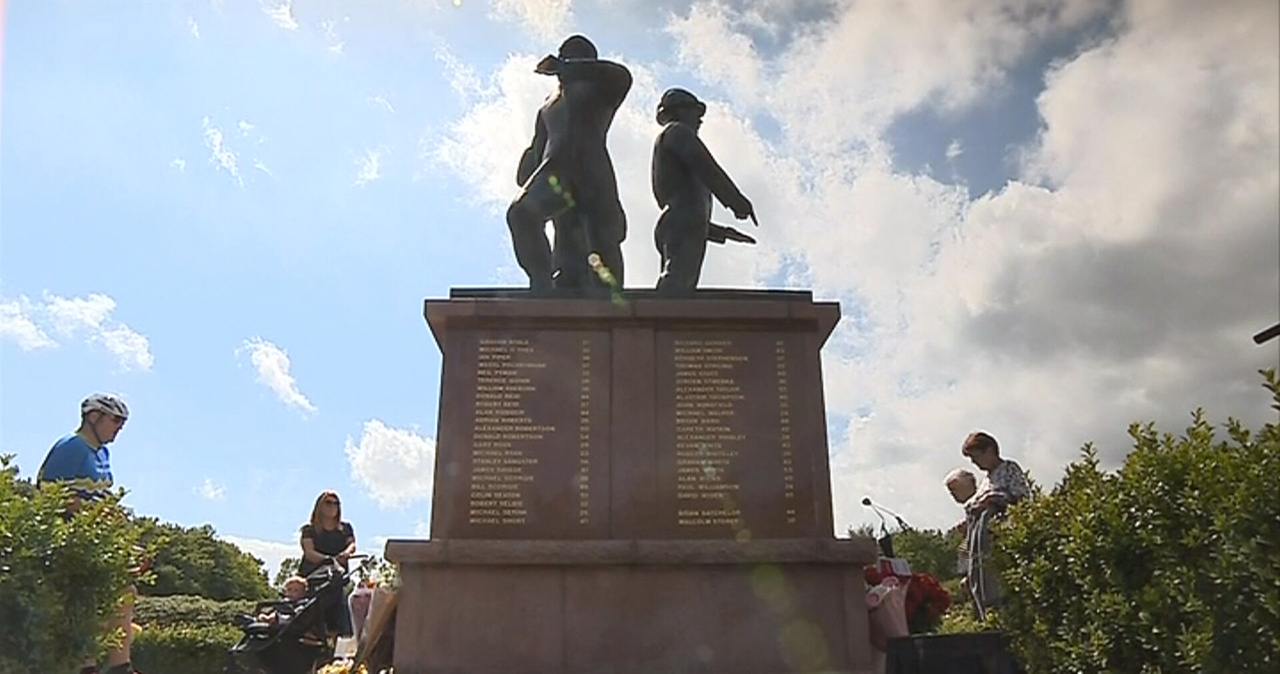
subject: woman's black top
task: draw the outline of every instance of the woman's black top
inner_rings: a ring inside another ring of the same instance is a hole
[[[349,541],[354,538],[354,531],[352,525],[347,522],[340,522],[338,529],[316,529],[310,524],[304,525],[301,530],[301,539],[311,538],[316,552],[328,556],[334,556],[346,549]],[[304,555],[299,567],[298,574],[305,577],[319,567],[320,563],[307,560]]]

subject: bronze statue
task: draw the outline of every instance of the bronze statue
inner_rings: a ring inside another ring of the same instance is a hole
[[[753,238],[733,228],[715,224],[710,221],[713,195],[739,219],[750,218],[757,225],[752,205],[718,164],[697,134],[707,106],[685,89],[672,88],[663,93],[657,109],[657,123],[664,125],[655,142],[651,170],[653,193],[662,212],[655,228],[655,242],[661,257],[661,273],[657,285],[659,294],[670,296],[690,295],[696,290],[708,240],[722,244],[727,240],[755,243]]]
[[[628,70],[620,64],[598,58],[596,47],[585,36],[573,35],[564,41],[557,55],[544,57],[534,72],[559,78],[559,88],[544,103],[537,114],[533,142],[522,154],[516,177],[523,190],[506,212],[518,263],[529,277],[530,289],[538,293],[555,287],[585,289],[610,277],[620,289],[624,274],[621,246],[626,234],[625,214],[620,203],[614,169],[606,147],[606,137],[615,114],[630,89],[632,79]],[[554,256],[545,234],[545,222],[550,219],[554,222],[556,246]],[[586,259],[594,252],[607,274],[594,272]]]

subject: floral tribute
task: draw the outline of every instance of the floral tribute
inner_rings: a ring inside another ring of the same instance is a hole
[[[906,583],[907,591],[905,605],[909,633],[914,634],[935,633],[939,627],[943,616],[952,603],[952,599],[949,593],[933,575],[925,573],[912,573],[908,576],[898,576],[900,582]],[[884,576],[876,566],[867,566],[864,570],[865,580],[869,588],[879,584]]]

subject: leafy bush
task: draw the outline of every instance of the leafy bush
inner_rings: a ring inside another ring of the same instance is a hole
[[[227,651],[241,639],[242,632],[233,625],[202,625],[180,623],[171,625],[157,624],[145,626],[134,640],[132,651],[132,661],[137,669],[145,672],[195,674],[222,674],[229,658]]]
[[[972,603],[962,603],[958,602],[953,604],[942,617],[938,632],[943,634],[966,633],[975,633],[994,629],[993,625],[978,619]]]
[[[119,501],[122,491],[98,502],[86,503],[74,517],[62,517],[71,493],[62,485],[46,485],[37,489],[30,481],[20,478],[10,456],[0,457],[0,561],[0,663],[0,670],[27,672],[73,671],[85,656],[100,652],[123,634],[104,634],[107,621],[115,615],[130,581],[131,553],[139,535]]]
[[[138,523],[142,531],[142,538],[157,550],[153,564],[155,581],[153,586],[141,589],[143,593],[156,596],[179,595],[199,595],[219,600],[240,599],[266,599],[275,596],[259,559],[228,542],[219,540],[213,527],[207,525],[188,528],[169,523],[163,523],[151,518],[139,518]]]
[[[1220,441],[1200,410],[1182,437],[1157,433],[1151,424],[1131,426],[1134,448],[1116,473],[1102,472],[1093,446],[1084,447],[1082,459],[1068,466],[1064,479],[1048,494],[1037,494],[1011,510],[1008,520],[996,528],[996,557],[1007,594],[997,619],[1030,672],[1272,672],[1280,670],[1280,425],[1270,423],[1254,434],[1233,419],[1226,424],[1227,439]],[[1280,411],[1280,386],[1273,371],[1265,371],[1265,383]]]
[[[136,604],[134,621],[142,626],[184,624],[193,626],[232,625],[234,615],[253,612],[255,602],[250,600],[239,600],[219,601],[197,596],[176,595],[167,597],[139,597]]]
[[[893,541],[896,554],[908,560],[911,565],[912,571],[931,575],[942,581],[961,578],[962,574],[956,568],[958,554],[962,541],[963,535],[958,528],[945,533],[935,529],[923,529],[907,528],[893,533]]]
[[[278,590],[282,590],[285,582],[288,578],[297,574],[301,561],[301,557],[286,557],[280,561],[272,581],[272,586]]]
[[[963,537],[963,533],[958,527],[945,532],[937,529],[918,529],[911,527],[906,527],[891,532],[895,556],[908,560],[914,572],[926,573],[944,582],[964,577],[955,567]],[[851,527],[846,531],[850,537],[860,536],[878,539],[875,526],[863,525],[857,528]],[[961,511],[957,508],[958,518]]]

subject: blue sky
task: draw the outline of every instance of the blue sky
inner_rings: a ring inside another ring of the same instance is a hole
[[[703,137],[762,214],[759,247],[712,250],[706,283],[734,287],[807,287],[844,305],[846,319],[824,354],[838,528],[869,520],[857,501],[869,494],[924,526],[945,526],[955,517],[941,484],[967,431],[984,427],[1043,482],[1052,482],[1085,441],[1098,441],[1112,466],[1124,455],[1126,423],[1149,418],[1177,429],[1195,406],[1256,421],[1271,417],[1252,371],[1278,362],[1276,349],[1253,347],[1247,336],[1280,318],[1279,42],[1275,2],[1043,0],[947,2],[667,2],[558,0],[298,2],[243,0],[115,3],[19,0],[5,4],[0,129],[0,446],[32,474],[52,441],[75,426],[77,402],[91,390],[120,391],[136,412],[112,451],[116,474],[136,511],[187,525],[206,523],[269,560],[287,552],[319,489],[336,488],[364,546],[425,530],[441,361],[421,316],[421,301],[460,286],[520,284],[501,217],[537,105],[552,85],[530,67],[570,32],[584,32],[637,76],[610,140],[629,217],[628,286],[651,286],[658,262],[648,235],[656,213],[646,184],[653,104],[666,86],[692,87],[712,105]]]

